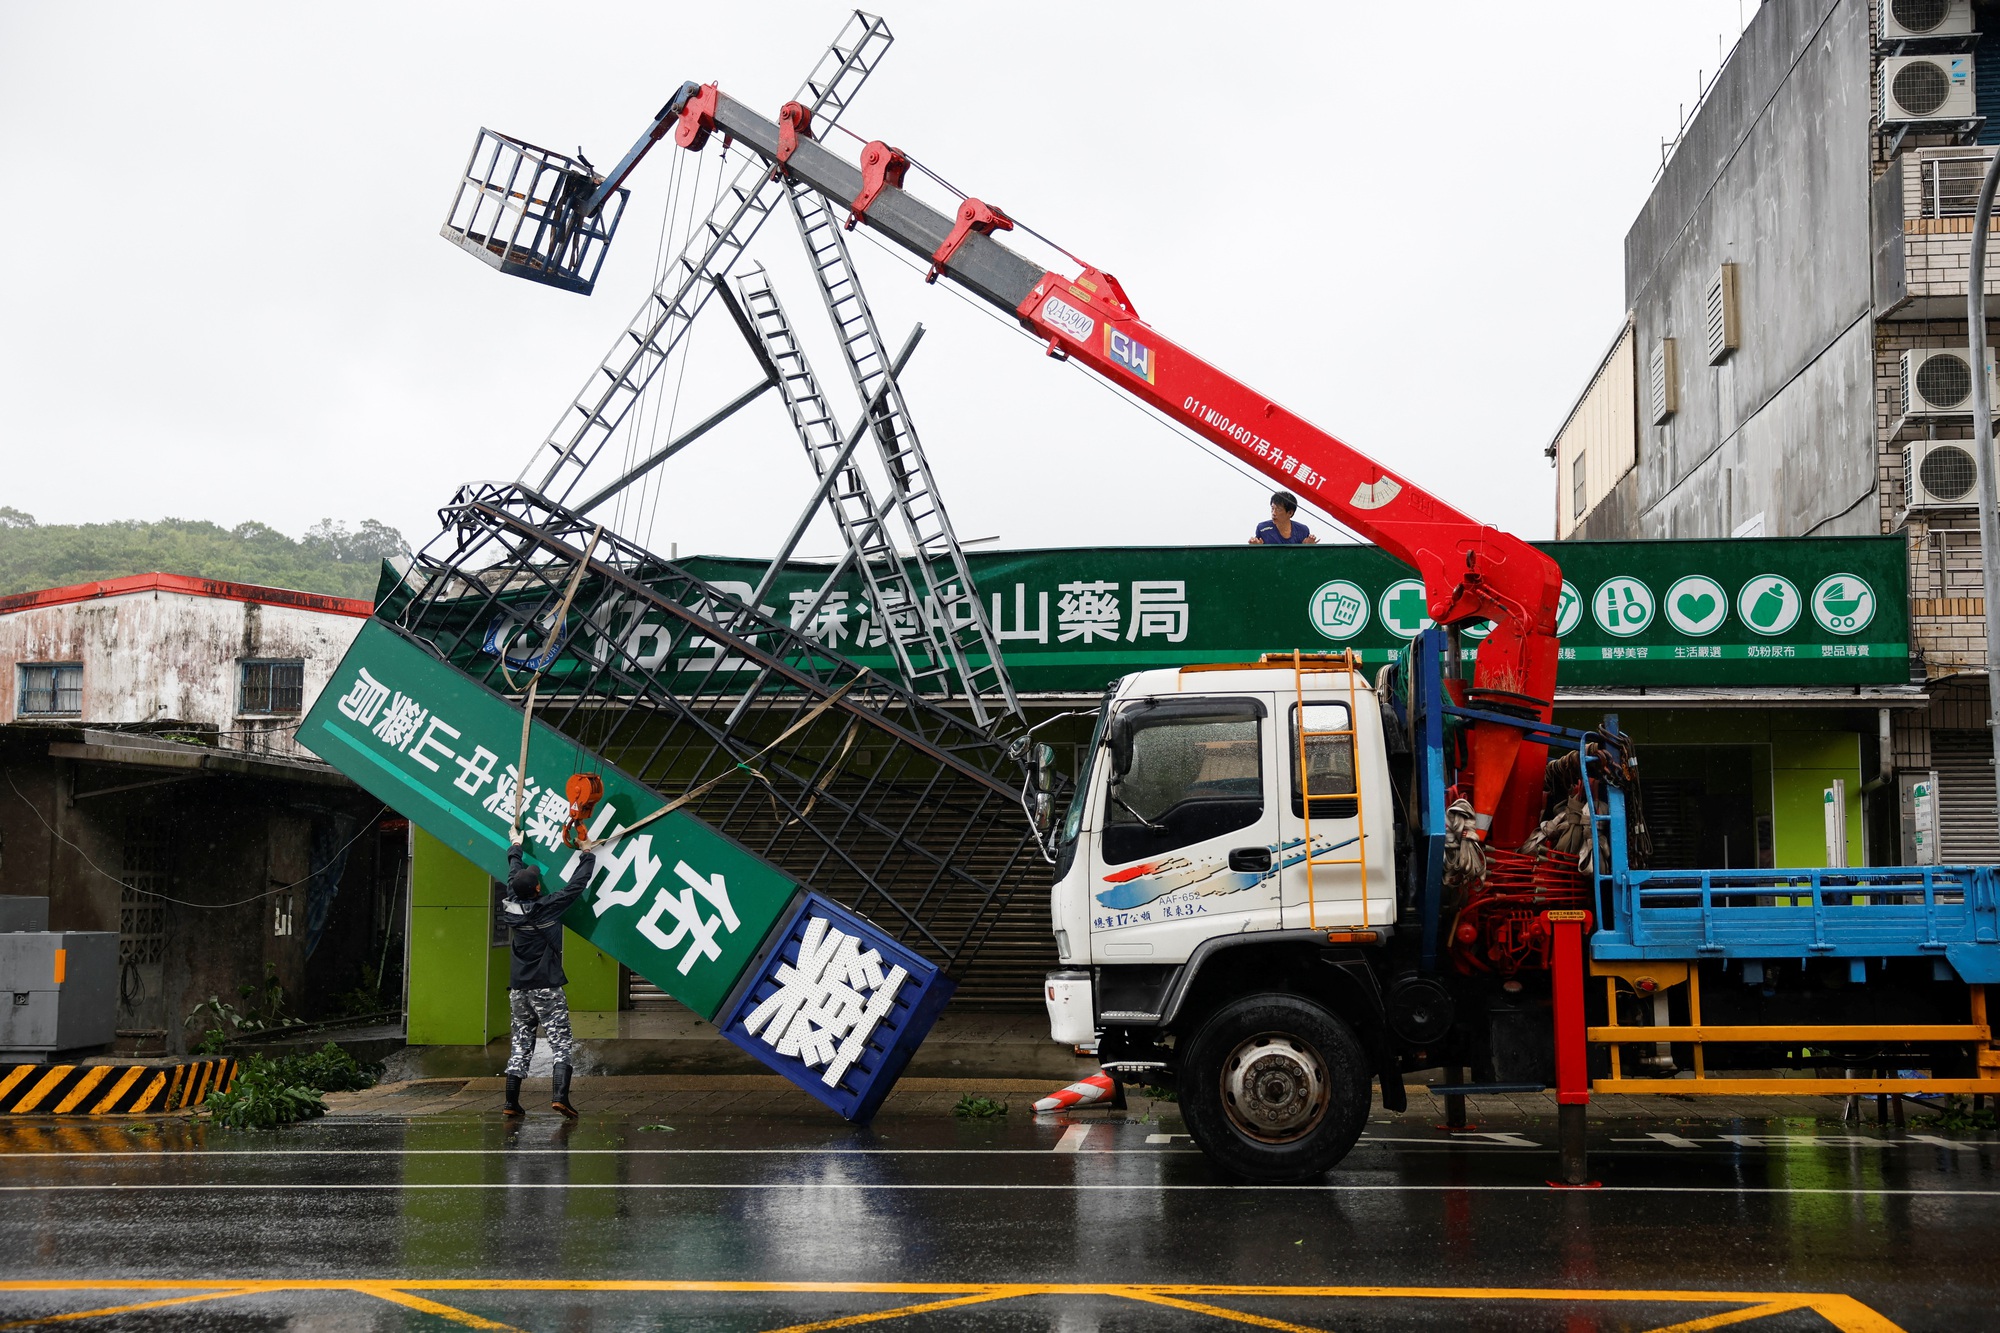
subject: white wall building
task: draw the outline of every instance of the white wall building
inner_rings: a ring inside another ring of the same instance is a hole
[[[184,731],[219,746],[256,754],[311,759],[294,741],[292,733],[373,609],[368,601],[162,573],[150,574],[0,597],[0,724],[45,722],[65,725],[138,727],[153,732]]]

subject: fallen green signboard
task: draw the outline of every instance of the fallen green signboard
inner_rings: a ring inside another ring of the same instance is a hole
[[[497,879],[504,877],[518,775],[521,717],[519,709],[373,619],[362,630],[298,732],[300,743]],[[797,889],[795,882],[704,823],[677,811],[602,850],[590,890],[565,914],[564,924],[703,1016],[712,1019]],[[560,841],[568,806],[563,794],[567,776],[585,766],[601,775],[606,793],[592,823],[593,837],[632,823],[664,805],[661,797],[618,770],[581,754],[575,742],[536,721],[531,728],[524,799],[526,850],[551,885],[566,878],[576,858]]]

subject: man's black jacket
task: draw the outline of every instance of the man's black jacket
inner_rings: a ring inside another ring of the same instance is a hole
[[[562,915],[587,887],[596,869],[595,853],[584,852],[563,890],[524,900],[511,894],[503,899],[503,919],[510,928],[511,946],[510,989],[551,989],[567,984],[562,964]],[[510,881],[525,867],[518,843],[509,850]]]

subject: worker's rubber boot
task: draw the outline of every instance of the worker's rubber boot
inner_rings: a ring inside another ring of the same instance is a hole
[[[520,1103],[519,1098],[522,1081],[521,1077],[509,1075],[506,1079],[506,1098],[503,1108],[503,1116],[511,1119],[524,1117],[525,1113]]]
[[[571,1065],[558,1063],[554,1065],[552,1071],[552,1109],[571,1119],[577,1118],[579,1113],[570,1101]]]

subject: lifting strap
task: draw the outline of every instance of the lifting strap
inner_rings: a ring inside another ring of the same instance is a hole
[[[863,674],[858,676],[815,705],[760,750],[708,781],[684,793],[660,808],[628,825],[617,828],[601,839],[580,841],[576,846],[579,851],[590,852],[627,836],[702,796],[741,769],[759,781],[767,781],[753,765],[795,734],[804,729],[836,704],[863,679]]]
[[[519,760],[516,776],[511,833],[519,837],[527,778],[529,741],[540,675],[560,656],[560,641],[565,629],[568,611],[603,531],[600,523],[595,527],[583,557],[575,567],[551,625],[550,634],[557,639],[558,648],[531,677],[524,708]]]

